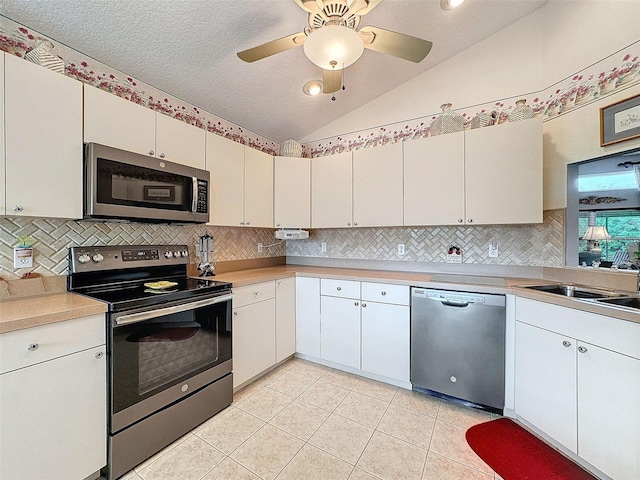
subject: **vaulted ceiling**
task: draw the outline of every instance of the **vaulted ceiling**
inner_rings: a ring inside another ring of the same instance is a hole
[[[331,101],[331,95],[307,96],[302,91],[303,85],[310,80],[322,78],[321,70],[306,59],[302,48],[296,48],[253,63],[245,63],[236,56],[237,52],[301,31],[307,24],[307,14],[292,0],[1,0],[0,7],[1,14],[112,67],[214,114],[277,142],[290,138],[302,138],[343,115],[413,78],[541,7],[547,0],[468,0],[457,10],[447,11],[440,9],[440,0],[384,0],[361,20],[360,26],[371,25],[433,41],[433,47],[426,59],[416,64],[369,50],[353,65],[345,70],[345,91],[336,92],[336,101]]]

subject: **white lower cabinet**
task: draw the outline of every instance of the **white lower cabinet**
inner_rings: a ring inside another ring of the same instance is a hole
[[[327,296],[321,296],[321,359],[358,369],[360,369],[360,338],[361,334],[360,323],[360,299],[331,297]]]
[[[105,319],[103,314],[40,327],[36,327],[0,335],[1,358],[0,371],[0,479],[29,480],[37,478],[56,480],[83,479],[99,471],[106,463],[106,351],[105,344]]]
[[[517,298],[516,303],[515,397],[515,411],[517,416],[535,427],[606,475],[617,480],[637,479],[637,473],[640,469],[640,411],[637,406],[640,395],[640,324],[527,299]]]
[[[320,358],[320,278],[296,277],[296,318],[295,322],[296,334],[296,352],[305,355],[316,358]]]
[[[294,276],[276,281],[276,363],[280,362],[294,354],[296,350],[296,303],[295,280]]]

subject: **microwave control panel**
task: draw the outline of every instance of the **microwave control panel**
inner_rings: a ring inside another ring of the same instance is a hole
[[[200,180],[200,178],[197,182],[197,198],[196,213],[207,213],[208,195],[208,182],[205,180]]]

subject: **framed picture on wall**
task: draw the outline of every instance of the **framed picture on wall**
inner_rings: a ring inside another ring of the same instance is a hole
[[[640,94],[633,97],[625,99],[600,109],[600,145],[605,146],[640,137]]]

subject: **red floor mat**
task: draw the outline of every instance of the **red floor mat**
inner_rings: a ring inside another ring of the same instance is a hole
[[[596,478],[508,418],[502,418],[476,425],[468,429],[466,433],[467,442],[474,451],[505,480],[592,480]]]

